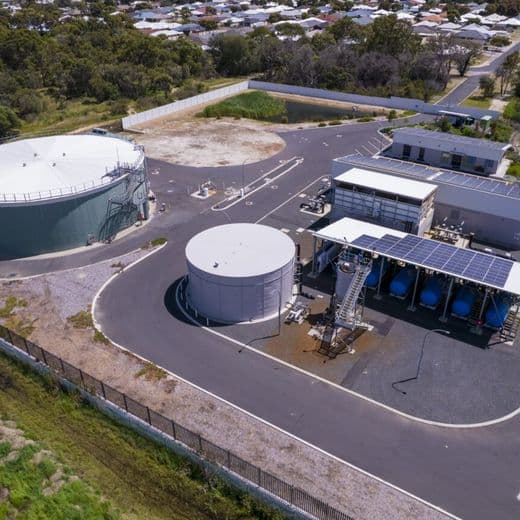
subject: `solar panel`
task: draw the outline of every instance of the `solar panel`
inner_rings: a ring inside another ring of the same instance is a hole
[[[426,258],[430,256],[433,252],[440,244],[428,241],[422,241],[411,251],[404,258],[415,263],[422,264]]]
[[[422,239],[414,235],[407,235],[386,251],[389,255],[401,258],[404,258]]]
[[[469,178],[468,176],[463,185],[466,187],[476,188],[482,183],[482,179],[470,177]]]
[[[514,262],[513,261],[466,249],[409,234],[402,238],[387,234],[378,239],[368,235],[362,235],[353,241],[352,245],[363,249],[372,250],[402,260],[412,264],[421,265],[427,268],[448,273],[454,276],[497,287],[504,287]]]
[[[514,185],[508,194],[508,196],[518,198],[520,198],[520,185]]]
[[[444,265],[442,269],[458,275],[462,276],[464,271],[468,267],[468,263],[472,260],[476,253],[468,250],[458,250],[454,252],[454,253]]]
[[[435,177],[431,180],[458,186],[463,186],[468,188],[510,197],[520,199],[520,186],[509,184],[503,181],[490,179],[462,172],[443,171],[436,168],[386,157],[372,158],[361,156],[348,156],[343,159],[350,164],[361,166],[371,166],[375,168],[383,168],[387,171],[397,173],[405,174],[421,178],[421,179]]]
[[[511,186],[504,183],[496,183],[498,184],[497,188],[493,191],[493,193],[505,195],[507,195],[510,190]]]
[[[386,234],[372,245],[378,252],[384,253],[392,247],[395,243],[401,241],[400,237],[397,237],[393,235]]]
[[[429,257],[425,259],[425,265],[434,268],[438,269],[442,269],[444,265],[457,250],[458,249],[454,247],[446,244],[441,243],[432,253]]]
[[[367,235],[364,234],[355,239],[352,243],[352,245],[358,246],[362,248],[369,248],[373,243],[377,241],[377,239],[378,238]]]

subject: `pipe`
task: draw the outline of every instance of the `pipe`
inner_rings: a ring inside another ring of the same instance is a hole
[[[445,302],[444,307],[443,314],[439,319],[439,321],[446,323],[447,321],[446,315],[448,306],[452,291],[454,280],[454,278],[451,278],[450,281],[448,292]]]

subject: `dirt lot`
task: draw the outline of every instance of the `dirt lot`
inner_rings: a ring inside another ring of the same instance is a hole
[[[157,159],[172,163],[198,167],[212,167],[253,163],[270,157],[281,151],[285,146],[285,142],[277,133],[301,128],[316,127],[316,123],[288,124],[277,124],[245,119],[221,118],[223,119],[201,118],[195,116],[207,105],[199,105],[198,107],[136,126],[137,133],[130,134],[138,143],[144,145],[148,156]],[[291,95],[271,94],[285,99],[347,109],[352,108],[353,104]],[[386,111],[379,107],[359,106],[360,111],[375,111],[385,117]]]
[[[148,252],[139,250],[121,257],[82,268],[21,280],[0,280],[0,321],[5,322],[5,304],[8,296],[16,296],[17,302],[8,319],[24,327],[34,342],[139,401],[193,430],[201,433],[209,440],[299,487],[358,519],[437,519],[445,516],[354,469],[346,464],[308,446],[190,385],[150,365],[110,344],[95,340],[94,332],[88,310],[96,292],[109,277]],[[67,319],[74,315],[82,317],[72,321]]]
[[[145,133],[132,135],[138,143],[144,145],[148,156],[172,163],[200,167],[208,167],[246,164],[256,162],[267,158],[281,151],[285,147],[285,142],[265,124],[249,120],[235,120],[231,118],[213,119],[198,118],[193,115],[186,114],[178,118],[162,118],[139,128]]]

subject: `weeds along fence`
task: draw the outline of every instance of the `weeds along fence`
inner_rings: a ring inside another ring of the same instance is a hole
[[[250,463],[226,449],[220,447],[205,438],[126,395],[48,351],[0,324],[0,339],[15,347],[36,361],[46,366],[55,374],[96,397],[104,399],[163,433],[171,439],[184,445],[197,454],[200,458],[220,466],[243,478],[279,499],[303,512],[320,520],[354,520],[349,515],[330,506],[321,500]]]

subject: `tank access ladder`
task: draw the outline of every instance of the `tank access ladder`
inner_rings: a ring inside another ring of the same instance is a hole
[[[353,330],[359,325],[360,319],[358,311],[358,298],[372,267],[372,259],[362,258],[357,258],[351,264],[354,270],[351,282],[337,310],[335,317],[335,325]]]

